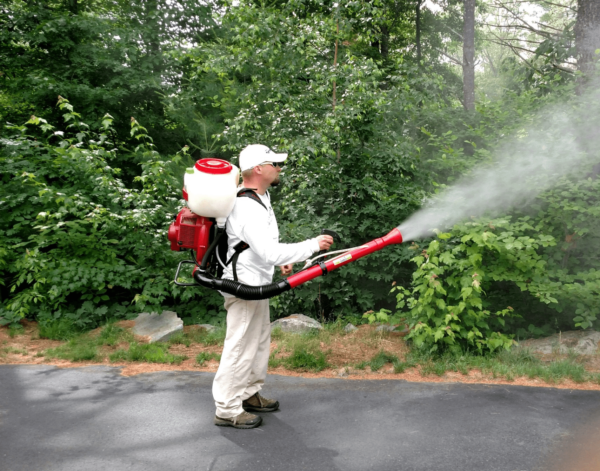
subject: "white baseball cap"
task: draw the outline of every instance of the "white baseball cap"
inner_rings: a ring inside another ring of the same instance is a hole
[[[241,151],[239,158],[239,165],[242,172],[266,162],[283,162],[287,159],[288,155],[287,153],[276,153],[266,146],[258,144],[254,144],[248,146]]]

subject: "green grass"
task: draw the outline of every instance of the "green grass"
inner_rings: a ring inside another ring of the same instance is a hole
[[[395,373],[404,373],[406,369],[418,367],[422,374],[441,376],[448,372],[457,372],[466,376],[473,368],[485,375],[510,381],[522,377],[556,383],[568,379],[578,383],[589,381],[600,384],[600,374],[586,372],[580,356],[573,353],[550,362],[543,361],[526,349],[516,349],[484,355],[478,355],[470,352],[435,354],[412,347],[403,359],[381,349],[373,357],[352,366],[358,369],[365,369],[368,365],[373,372],[379,371],[385,364],[391,364]],[[105,358],[99,349],[104,346],[114,346],[124,343],[129,344],[129,348],[123,348],[108,355],[111,361],[134,361],[173,364],[179,364],[187,357],[168,353],[170,345],[186,345],[199,344],[207,346],[223,346],[226,330],[224,326],[217,328],[211,332],[201,329],[175,335],[167,343],[141,344],[135,342],[132,334],[114,324],[106,324],[97,335],[78,333],[65,324],[57,323],[40,328],[40,337],[53,338],[69,338],[65,344],[37,355],[74,361],[93,361]],[[301,334],[284,333],[279,327],[270,332],[272,340],[277,342],[277,347],[269,357],[269,367],[274,368],[281,366],[293,370],[317,372],[329,367],[327,358],[330,351],[324,351],[334,338],[339,338],[348,335],[343,330],[344,322],[325,324],[323,329]],[[369,347],[382,346],[381,339],[385,334],[372,332],[372,335],[363,335],[360,342]],[[201,365],[212,359],[220,360],[220,355],[202,352],[196,356],[196,364]],[[6,356],[7,352],[19,354],[23,351],[7,347],[0,350],[0,355]]]
[[[283,366],[291,370],[309,371],[318,372],[330,366],[327,361],[327,354],[321,350],[321,346],[329,344],[335,335],[343,334],[343,330],[338,323],[328,325],[324,328],[319,330],[315,329],[301,334],[295,333],[285,333],[278,327],[271,332],[271,338],[279,344],[277,349],[270,356],[268,365],[272,368]],[[277,358],[278,353],[288,352],[290,354],[282,358]]]
[[[26,349],[22,349],[11,347],[7,347],[0,349],[0,352],[4,354],[15,354],[28,355],[28,353]]]
[[[184,345],[188,347],[194,343],[206,345],[223,345],[225,336],[225,327],[220,327],[211,332],[201,329],[186,333],[181,332],[174,336],[166,343],[140,344],[134,341],[134,336],[128,331],[111,323],[104,326],[96,337],[89,333],[81,334],[64,323],[55,323],[40,327],[40,337],[56,339],[67,339],[66,343],[58,347],[46,350],[42,355],[50,359],[55,358],[73,361],[99,361],[106,357],[98,349],[103,346],[114,346],[124,343],[128,343],[129,347],[120,349],[110,354],[109,358],[111,362],[120,361],[144,362],[173,364],[179,364],[187,358],[186,356],[171,354],[168,350],[170,345]],[[210,358],[220,359],[219,355]]]
[[[371,358],[354,365],[356,369],[364,370],[368,365],[372,371],[378,371],[387,363],[391,363],[395,373],[403,373],[408,368],[420,367],[420,374],[442,376],[447,372],[456,372],[466,375],[473,369],[479,370],[485,375],[512,381],[518,377],[525,377],[531,379],[540,379],[549,383],[558,383],[567,378],[578,383],[589,381],[600,384],[600,374],[587,372],[582,364],[578,362],[578,356],[573,354],[569,355],[564,359],[544,363],[529,351],[525,349],[515,349],[482,356],[469,353],[436,355],[414,349],[409,352],[404,360],[400,360],[394,355],[381,351]]]
[[[412,350],[407,356],[404,363],[409,367],[420,365],[422,374],[441,376],[450,371],[467,375],[470,370],[477,369],[486,375],[511,381],[518,377],[525,377],[531,379],[540,379],[549,383],[557,383],[567,378],[578,383],[589,381],[600,383],[600,375],[587,372],[582,364],[577,361],[578,357],[571,354],[566,358],[546,363],[542,361],[526,349],[514,349],[510,351],[504,350],[497,353],[481,356],[466,352],[458,354],[454,353],[448,353],[441,355],[431,354],[416,350]]]
[[[56,358],[75,362],[88,361],[93,361],[99,359],[98,356],[97,346],[93,344],[81,342],[76,338],[70,340],[65,344],[57,347],[49,349],[44,352],[44,357],[51,359]]]
[[[133,341],[133,335],[124,329],[110,323],[103,327],[98,336],[94,336],[89,333],[81,334],[74,336],[64,344],[57,347],[46,350],[42,355],[49,359],[56,358],[75,362],[86,361],[100,361],[102,358],[98,351],[98,347],[105,346],[113,346],[119,343]],[[42,337],[41,330],[40,337]]]
[[[226,326],[220,326],[209,332],[204,329],[199,329],[192,331],[189,335],[193,342],[202,344],[208,346],[223,346],[224,344],[226,333]]]
[[[192,341],[187,334],[181,332],[172,336],[168,341],[169,345],[184,345],[187,347],[191,346]]]
[[[368,361],[363,361],[353,366],[357,369],[364,370],[368,366],[370,367],[371,371],[375,372],[382,368],[386,363],[392,363],[395,373],[403,373],[408,366],[406,362],[401,362],[396,355],[391,354],[382,350],[375,355]]]
[[[200,352],[196,357],[196,363],[200,366],[204,365],[205,362],[213,359],[219,361],[220,361],[221,357],[221,355],[216,353]]]
[[[167,341],[171,345],[175,345],[179,344],[188,347],[193,344],[201,344],[207,346],[223,346],[226,333],[226,328],[223,326],[217,328],[210,332],[204,329],[196,329],[186,333],[181,332],[174,335]]]
[[[125,349],[120,349],[109,355],[110,362],[123,361],[160,363],[171,364],[179,364],[188,357],[181,355],[175,355],[168,352],[169,345],[164,343],[142,344],[135,342],[132,334],[126,330],[113,324],[109,323],[101,329],[100,333],[96,336],[87,333],[74,336],[64,344],[58,347],[46,350],[43,355],[48,359],[57,358],[75,362],[86,361],[100,361],[106,357],[99,352],[99,347],[106,346],[115,346],[122,343],[128,343],[129,347]]]
[[[53,340],[69,340],[81,334],[81,330],[74,326],[72,323],[65,319],[62,319],[58,321],[47,323],[40,323],[38,327],[39,329],[39,337]]]
[[[111,323],[108,323],[101,331],[97,338],[97,344],[104,346],[114,346],[122,342],[129,342],[133,340],[133,335],[126,330]]]
[[[312,350],[312,351],[304,346],[297,346],[292,352],[290,356],[282,359],[281,363],[289,369],[296,370],[303,370],[317,372],[321,371],[328,367],[329,365],[326,358],[326,354],[319,350]]]
[[[18,335],[22,335],[24,332],[24,328],[22,325],[18,324],[11,324],[8,328],[8,333],[10,338],[13,338]]]
[[[125,361],[138,362],[160,363],[167,364],[179,364],[189,357],[182,355],[175,355],[168,352],[168,345],[163,343],[143,344],[132,342],[127,350],[121,348],[108,356],[111,362]]]
[[[280,352],[281,350],[280,348],[276,348],[270,355],[268,365],[269,368],[276,368],[282,365],[283,360],[281,358],[277,358],[277,356]]]

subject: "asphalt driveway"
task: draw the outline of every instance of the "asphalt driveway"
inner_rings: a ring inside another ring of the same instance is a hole
[[[599,471],[600,463],[593,447],[600,449],[600,392],[507,386],[472,385],[453,383],[413,383],[394,381],[331,380],[270,376],[263,395],[280,399],[281,411],[263,415],[263,426],[253,430],[239,430],[214,426],[210,373],[170,372],[121,377],[118,368],[100,367],[61,369],[49,366],[0,366],[0,471],[111,470],[241,470],[319,470],[436,471],[441,470],[480,471],[532,471],[536,470]]]

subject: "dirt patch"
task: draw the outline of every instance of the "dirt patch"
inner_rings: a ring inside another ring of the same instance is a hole
[[[290,371],[282,366],[269,369],[269,373],[288,376],[312,378],[342,378],[350,380],[403,380],[413,382],[427,382],[440,383],[455,382],[475,384],[500,384],[539,387],[552,387],[562,389],[600,390],[600,385],[593,383],[577,383],[566,379],[558,384],[548,383],[540,379],[519,378],[509,381],[483,374],[477,370],[472,370],[466,375],[455,372],[447,372],[440,376],[422,374],[420,367],[407,369],[402,373],[394,373],[393,366],[389,363],[373,373],[368,366],[362,370],[348,365],[356,365],[369,360],[381,350],[396,356],[402,360],[408,351],[405,341],[402,337],[383,332],[375,333],[373,327],[365,325],[350,334],[333,334],[329,341],[320,345],[322,351],[328,352],[328,362],[332,367],[317,373]],[[6,327],[0,328],[0,364],[46,364],[64,368],[70,368],[97,365],[121,367],[121,375],[128,376],[161,371],[191,371],[216,372],[218,368],[218,360],[208,360],[201,366],[197,364],[196,357],[201,352],[221,354],[222,346],[206,346],[192,343],[189,347],[182,344],[171,345],[169,352],[178,355],[184,355],[189,358],[177,365],[130,362],[111,362],[107,359],[100,362],[74,362],[63,360],[47,360],[41,355],[44,350],[59,346],[65,342],[39,339],[37,323],[24,321],[24,331],[11,338]],[[600,372],[600,356],[581,357],[587,371]],[[126,343],[121,345],[100,347],[99,351],[106,356],[120,348],[128,348]],[[558,359],[563,355],[541,355],[542,361],[552,361]],[[117,325],[130,330],[133,326],[133,321],[120,321]],[[192,333],[198,326],[185,326],[184,333]],[[275,352],[279,345],[277,339],[271,343],[271,352]],[[91,335],[98,335],[101,330],[97,329]],[[281,357],[290,353],[280,352]]]
[[[403,358],[408,351],[405,341],[399,336],[392,335],[386,332],[374,332],[373,326],[361,325],[358,330],[346,335],[334,337],[330,344],[321,346],[322,350],[330,350],[328,357],[328,362],[333,366],[338,368],[350,364],[356,364],[362,361],[368,361],[375,355],[382,350],[399,358]]]
[[[0,364],[39,364],[44,362],[44,358],[36,355],[47,349],[57,347],[64,342],[39,338],[37,323],[24,320],[21,324],[24,330],[19,331],[14,337],[10,337],[8,328],[4,327],[0,329]]]

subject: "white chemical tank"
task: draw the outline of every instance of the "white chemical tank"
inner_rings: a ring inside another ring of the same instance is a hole
[[[213,158],[206,158],[197,161],[193,169],[186,169],[183,192],[187,205],[191,211],[200,216],[215,218],[219,227],[224,227],[226,220],[233,208],[236,199],[239,180],[239,168],[224,160]]]

